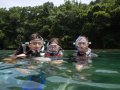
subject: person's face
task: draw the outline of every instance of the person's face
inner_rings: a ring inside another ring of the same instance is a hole
[[[50,44],[48,48],[49,50],[50,51],[58,51],[59,49],[59,45],[57,45],[57,44],[53,42],[53,43]]]
[[[78,41],[77,47],[80,51],[85,52],[87,50],[89,45],[88,46],[88,41],[79,41],[81,42]]]
[[[43,45],[43,41],[42,41],[38,39],[34,39],[36,40],[31,40],[29,46],[29,48],[33,51],[37,51],[41,49]]]

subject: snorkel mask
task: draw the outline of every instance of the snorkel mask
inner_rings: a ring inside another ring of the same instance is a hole
[[[37,43],[41,43],[42,46],[44,43],[43,38],[37,33],[33,33],[35,34],[32,34],[30,38],[30,42],[28,43],[32,44],[30,43],[36,44]]]
[[[48,50],[52,52],[57,52],[59,50],[59,46],[55,43],[52,43],[54,44],[50,44],[48,47]]]
[[[89,44],[89,43],[86,37],[82,36],[80,36],[76,39],[75,44],[75,46],[79,46],[79,43],[84,43]]]
[[[82,44],[88,44],[88,45],[92,43],[90,42],[89,42],[87,38],[84,36],[80,36],[76,39],[75,44],[76,47],[80,52],[79,48],[81,43]]]

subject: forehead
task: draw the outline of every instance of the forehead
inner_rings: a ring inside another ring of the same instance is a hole
[[[53,42],[50,43],[51,46],[54,46],[59,45],[57,43],[53,41]]]
[[[37,42],[38,42],[42,43],[43,41],[39,39],[33,39],[35,40],[31,40],[30,43]]]
[[[77,40],[77,42],[88,42],[88,40],[84,37],[79,37]]]
[[[53,44],[49,45],[49,48],[58,48],[60,47],[56,44]]]
[[[57,45],[56,44],[53,44],[49,45],[49,47],[57,47]]]

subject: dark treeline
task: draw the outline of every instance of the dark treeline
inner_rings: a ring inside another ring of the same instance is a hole
[[[79,35],[83,35],[87,36],[92,43],[92,48],[120,48],[120,38],[119,40],[120,32],[120,0],[101,0],[91,1],[89,5],[78,2],[75,0],[69,1],[71,0],[65,0],[64,4],[57,7],[51,2],[47,2],[42,5],[33,7],[15,7],[9,8],[9,10],[5,8],[0,8],[0,48],[3,49],[10,48],[14,48],[18,47],[18,45],[26,41],[28,41],[28,37],[29,37],[31,33],[38,32],[39,32],[44,39],[47,40],[53,37],[57,37],[60,38],[62,45],[63,48],[69,49],[74,48],[73,43],[78,36]]]

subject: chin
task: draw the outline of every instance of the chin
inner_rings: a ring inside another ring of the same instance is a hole
[[[84,49],[80,49],[80,52],[86,52],[86,50]]]
[[[36,49],[35,50],[35,51],[40,50],[40,48]]]
[[[79,48],[80,51],[85,51],[85,49],[83,48]]]

